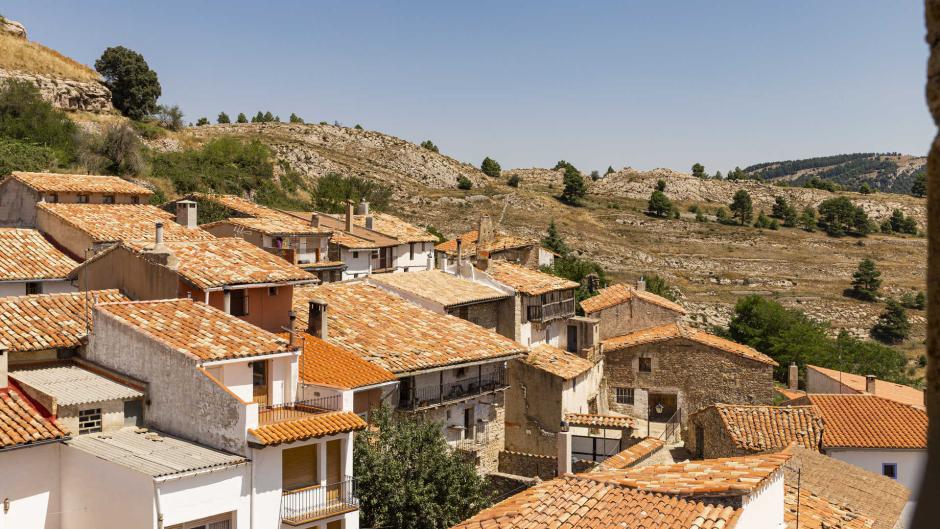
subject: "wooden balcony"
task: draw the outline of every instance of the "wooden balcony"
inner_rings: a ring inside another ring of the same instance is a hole
[[[575,299],[573,298],[563,299],[556,301],[539,304],[528,305],[527,310],[527,320],[543,323],[559,319],[564,319],[572,317],[576,315]]]

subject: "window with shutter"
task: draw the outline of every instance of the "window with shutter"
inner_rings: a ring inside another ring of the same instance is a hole
[[[318,444],[314,444],[305,446],[282,450],[282,489],[286,491],[299,489],[319,485],[318,474]]]

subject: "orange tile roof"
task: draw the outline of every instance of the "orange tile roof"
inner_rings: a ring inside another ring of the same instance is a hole
[[[263,206],[252,201],[235,195],[225,194],[199,193],[191,193],[183,199],[211,202],[222,206],[237,213],[257,218],[276,217],[286,215],[277,210]]]
[[[493,279],[527,295],[534,296],[558,290],[573,289],[579,287],[578,283],[566,279],[497,259],[489,260],[486,271]]]
[[[303,346],[301,359],[299,361],[299,375],[302,382],[313,384],[320,384],[345,389],[352,389],[398,380],[393,373],[377,365],[365,361],[356,354],[307,333],[302,333]],[[286,332],[279,335],[285,339],[289,337]]]
[[[637,298],[681,314],[686,314],[685,309],[680,305],[665,298],[647,291],[641,291],[623,283],[619,283],[600,290],[596,295],[581,301],[581,306],[586,314],[597,312],[601,310],[625,303],[634,298]]]
[[[398,239],[373,230],[369,230],[354,222],[352,231],[345,231],[345,216],[333,215],[322,213],[318,213],[320,225],[333,230],[330,242],[339,246],[352,249],[371,249],[396,246],[400,244]],[[304,221],[309,222],[314,212],[304,212],[284,211],[284,213]]]
[[[633,466],[640,461],[648,457],[665,446],[664,440],[648,437],[601,462],[592,472],[597,472],[611,470],[622,470]]]
[[[100,304],[95,309],[117,319],[153,339],[199,360],[206,361],[248,357],[289,351],[287,340],[203,303],[187,299],[144,301]]]
[[[300,419],[260,426],[247,431],[257,438],[260,443],[266,445],[275,445],[361,430],[365,429],[367,425],[363,419],[353,412],[345,411],[338,411],[310,416]]]
[[[924,395],[923,391],[912,387],[883,380],[875,380],[875,395],[902,403],[914,406],[924,407]],[[840,381],[844,385],[860,393],[867,391],[867,384],[865,376],[835,370],[807,364],[806,369],[815,371],[835,381]]]
[[[564,418],[571,426],[611,428],[635,428],[636,423],[634,418],[626,416],[604,415],[596,414],[566,413]]]
[[[525,352],[525,348],[512,340],[462,319],[430,311],[361,281],[329,283],[320,286],[294,288],[294,309],[299,321],[306,325],[310,300],[322,300],[328,304],[328,341],[356,353],[364,359],[397,374],[438,368],[470,362],[511,358]]]
[[[0,228],[0,281],[15,281],[45,279],[64,279],[78,263],[57,249],[36,230],[11,228]]]
[[[462,234],[457,237],[461,239],[462,247],[462,252],[464,256],[471,256],[476,254],[478,250],[492,254],[501,251],[529,246],[536,246],[538,243],[503,233],[494,233],[494,240],[480,248],[477,247],[478,233],[477,229]],[[437,244],[434,250],[446,253],[450,256],[457,256],[457,238],[456,238]]]
[[[850,507],[833,502],[812,492],[808,488],[802,487],[798,488],[795,483],[785,483],[784,518],[788,529],[868,529],[874,526],[874,519],[852,511]]]
[[[779,452],[748,456],[700,460],[664,465],[655,465],[618,470],[593,472],[587,475],[592,479],[650,492],[698,498],[745,496],[756,490],[768,479],[780,471],[791,456],[789,449]]]
[[[823,420],[812,406],[759,406],[716,404],[714,406],[730,439],[738,448],[756,451],[781,450],[793,443],[808,449],[818,450],[822,439],[823,427]],[[708,413],[708,407],[693,414]]]
[[[70,434],[53,419],[46,419],[32,406],[30,402],[19,394],[15,389],[9,388],[0,390],[0,448],[5,449],[24,446],[39,442],[66,438]]]
[[[373,212],[369,214],[373,219],[373,224],[371,229],[375,231],[396,239],[402,244],[428,242],[437,242],[437,238],[424,229],[409,223],[397,217],[383,213]],[[353,222],[360,226],[365,227],[366,221],[366,215],[354,215]]]
[[[404,291],[441,305],[445,308],[460,305],[490,301],[512,297],[493,287],[438,270],[423,270],[414,272],[373,275],[369,277],[369,282],[388,289]]]
[[[71,174],[27,172],[14,171],[9,178],[17,180],[30,187],[42,193],[107,193],[142,196],[148,196],[154,194],[150,189],[130,182],[119,177],[112,176]]]
[[[11,351],[22,352],[56,348],[78,347],[86,333],[86,313],[85,306],[86,292],[68,293],[46,294],[6,297],[0,298],[0,346],[9,348]],[[129,300],[117,290],[103,290],[86,293],[93,305],[96,299],[99,303],[125,301]]]
[[[566,380],[572,379],[590,370],[595,364],[587,359],[544,343],[531,347],[528,354],[520,361]]]
[[[775,386],[774,390],[787,400],[792,400],[803,396],[806,394],[805,391],[799,390],[791,390],[785,387]]]
[[[263,218],[243,217],[234,217],[202,225],[201,228],[206,229],[218,225],[231,224],[237,229],[241,228],[271,236],[289,237],[293,236],[328,235],[333,231],[326,228],[313,226],[288,216]]]
[[[682,324],[671,323],[655,327],[651,327],[602,341],[604,351],[614,351],[645,344],[654,343],[680,338],[689,340],[746,358],[774,366],[779,365],[773,359],[748,346],[731,341]]]
[[[457,525],[452,529],[540,529],[547,528],[570,529],[731,529],[741,511],[729,505],[715,505],[668,496],[647,493],[614,484],[585,479],[586,474],[577,474],[554,479],[539,484],[481,511],[469,519]]]
[[[184,240],[205,240],[214,238],[211,234],[201,229],[186,228],[175,222],[174,216],[154,206],[122,204],[109,205],[105,204],[85,204],[39,203],[37,209],[50,213],[64,223],[88,235],[96,243],[123,241],[153,241],[155,237],[155,223],[162,222],[164,226],[164,240],[168,242]]]
[[[864,394],[841,395],[837,394],[809,394],[797,400],[792,404],[813,404],[824,421],[823,448],[878,448],[901,449],[926,449],[928,417],[925,410],[873,395]]]

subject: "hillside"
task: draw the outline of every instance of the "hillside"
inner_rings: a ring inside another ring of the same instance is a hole
[[[927,158],[896,153],[855,153],[797,160],[760,163],[745,168],[744,172],[751,177],[776,183],[786,183],[797,186],[802,186],[814,177],[835,183],[849,190],[857,190],[864,184],[868,184],[871,189],[886,192],[906,194],[910,192],[916,173],[923,170]]]

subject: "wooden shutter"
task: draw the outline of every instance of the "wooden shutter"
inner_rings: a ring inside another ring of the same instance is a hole
[[[319,484],[318,476],[318,461],[317,444],[282,450],[282,489],[287,490],[295,490]]]

